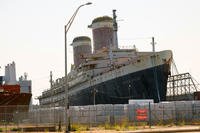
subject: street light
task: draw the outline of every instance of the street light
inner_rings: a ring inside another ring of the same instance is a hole
[[[73,22],[75,17],[77,14],[80,8],[86,5],[89,5],[93,3],[89,2],[84,4],[83,4],[78,7],[68,22],[64,27],[65,37],[65,85],[64,83],[65,91],[65,110],[67,114],[67,118],[65,119],[66,121],[66,131],[67,133],[70,132],[69,129],[70,125],[69,120],[70,116],[69,118],[69,111],[68,113],[69,108],[69,104],[68,89],[68,84],[67,69],[67,33]]]

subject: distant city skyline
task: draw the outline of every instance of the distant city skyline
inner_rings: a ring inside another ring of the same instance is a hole
[[[200,53],[200,7],[199,9],[200,1],[198,0],[134,0],[130,1],[100,0],[90,0],[93,4],[80,9],[68,33],[68,71],[73,61],[73,52],[70,45],[75,37],[82,35],[89,36],[92,40],[92,30],[86,27],[91,24],[92,20],[97,17],[107,15],[112,17],[112,10],[116,8],[119,29],[118,34],[119,46],[130,47],[135,45],[139,51],[152,51],[151,41],[151,37],[155,37],[156,45],[156,51],[166,50],[169,49],[173,51],[174,59],[180,73],[185,72],[190,72],[195,79],[200,82],[200,65],[199,61]],[[4,75],[4,66],[15,60],[17,76],[18,78],[26,72],[28,73],[28,78],[32,80],[32,88],[34,103],[38,103],[34,98],[40,95],[46,89],[50,87],[49,79],[50,71],[53,71],[53,79],[56,80],[56,79],[64,76],[64,26],[68,21],[78,6],[87,2],[83,0],[70,1],[68,0],[13,0],[0,0],[0,44],[1,50],[0,71],[0,75]]]

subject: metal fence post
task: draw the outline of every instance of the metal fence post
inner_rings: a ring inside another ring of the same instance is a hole
[[[162,110],[162,123],[163,125],[165,120],[164,117],[164,113],[165,115],[164,109],[164,105],[163,103]]]
[[[151,128],[151,106],[149,101],[149,128]]]
[[[112,116],[113,122],[113,126],[115,123],[115,112],[114,105],[112,105],[113,107],[113,118]]]
[[[7,108],[9,108],[9,106],[5,106],[5,125],[6,133],[7,133]]]
[[[97,109],[96,105],[94,105],[95,109],[95,122],[94,120],[96,126],[96,121],[97,117],[96,114],[97,116]]]
[[[89,105],[89,131],[91,127],[91,109]]]
[[[174,103],[175,109],[175,125],[179,124],[177,122],[177,113],[176,106],[176,102]]]
[[[138,125],[137,124],[136,115],[136,108],[135,110],[136,107],[134,103],[133,105],[133,112],[134,118],[133,116],[134,126]]]

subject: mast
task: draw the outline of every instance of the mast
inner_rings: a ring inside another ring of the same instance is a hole
[[[154,37],[152,37],[152,44],[151,42],[152,46],[152,50],[155,54],[155,44],[156,44],[154,40]]]
[[[50,87],[51,89],[53,85],[53,81],[52,77],[53,75],[51,70],[50,72]]]
[[[118,49],[118,35],[117,37],[118,25],[116,19],[117,18],[116,14],[116,10],[113,10],[113,44],[115,49]]]
[[[157,72],[156,63],[156,59],[155,48],[155,44],[156,44],[154,40],[154,37],[152,37],[152,44],[151,42],[152,46],[153,55],[152,58],[152,66],[154,67],[153,71],[155,83],[156,90],[157,92],[158,102],[160,102],[161,101],[159,89],[158,82]]]

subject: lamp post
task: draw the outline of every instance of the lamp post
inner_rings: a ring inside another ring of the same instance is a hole
[[[66,120],[65,118],[66,122],[65,121],[66,125],[66,133],[67,133],[71,132],[69,130],[70,125],[69,120],[70,120],[69,117],[70,119],[69,114],[69,104],[68,89],[68,84],[67,69],[67,33],[73,22],[75,17],[77,14],[80,8],[86,5],[89,5],[93,3],[89,2],[84,4],[83,4],[78,7],[68,22],[64,27],[65,39],[65,82],[64,86],[65,90],[65,100],[64,105],[65,103],[65,109],[67,116]]]

